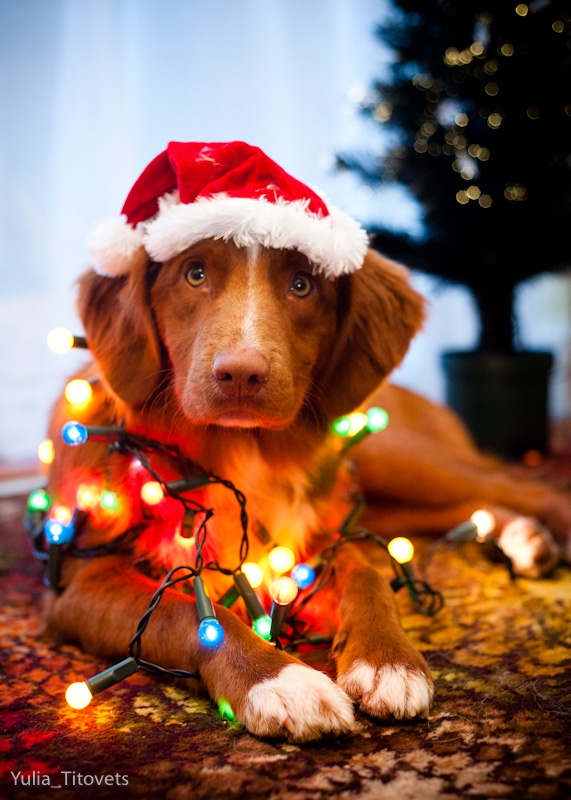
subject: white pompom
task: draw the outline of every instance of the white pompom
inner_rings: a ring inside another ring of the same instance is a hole
[[[129,224],[124,216],[112,218],[96,227],[87,238],[88,249],[93,257],[93,267],[99,274],[111,277],[115,277],[126,274],[130,271],[135,256],[143,246],[142,234],[140,230],[134,228]]]

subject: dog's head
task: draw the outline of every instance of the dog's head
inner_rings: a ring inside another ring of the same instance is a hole
[[[118,400],[132,408],[159,407],[194,424],[249,428],[286,428],[302,415],[323,425],[358,406],[402,359],[423,318],[423,299],[409,284],[407,270],[369,250],[362,269],[333,281],[315,272],[307,258],[297,250],[242,247],[221,240],[205,239],[160,265],[142,256],[126,276],[104,277],[89,269],[80,279],[79,310],[90,346],[103,378]]]

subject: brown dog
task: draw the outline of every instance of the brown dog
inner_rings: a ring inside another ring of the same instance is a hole
[[[569,553],[570,506],[552,489],[513,477],[506,468],[478,454],[460,422],[449,412],[396,387],[379,386],[404,355],[423,318],[423,301],[409,284],[407,270],[369,251],[360,269],[329,278],[298,248],[243,244],[213,236],[202,238],[159,263],[139,248],[126,271],[116,276],[87,271],[80,280],[79,309],[95,364],[83,375],[93,378],[94,400],[77,418],[91,426],[115,426],[173,446],[205,470],[229,480],[245,494],[252,530],[267,530],[274,542],[291,547],[301,561],[331,545],[347,510],[342,463],[327,434],[332,420],[364,404],[385,406],[392,420],[387,430],[365,440],[353,450],[361,486],[385,510],[374,520],[376,532],[391,535],[418,530],[443,531],[465,520],[477,507],[491,507],[498,521],[496,534],[521,574],[548,573],[560,552],[543,523],[548,525]],[[336,636],[333,651],[337,664],[337,684],[256,635],[233,613],[220,605],[215,611],[226,633],[223,645],[213,650],[197,641],[198,616],[193,596],[167,590],[142,639],[142,657],[169,669],[197,670],[212,699],[229,701],[238,719],[253,733],[303,741],[352,729],[354,701],[373,716],[404,718],[428,715],[433,692],[429,668],[402,631],[393,592],[381,573],[350,545],[339,549],[318,626]],[[176,565],[193,562],[196,541],[180,536],[180,503],[167,497],[151,513],[139,497],[140,471],[126,452],[110,456],[108,443],[93,442],[74,449],[59,443],[48,486],[50,495],[73,508],[81,483],[116,488],[123,504],[112,516],[103,509],[92,510],[80,536],[83,549],[99,547],[129,530],[139,534],[115,554],[64,561],[61,593],[50,598],[47,620],[52,634],[102,656],[123,657],[162,573]],[[208,523],[208,545],[219,564],[235,564],[241,529],[234,499],[219,483],[199,489],[201,501],[216,513]],[[231,579],[214,570],[204,577],[212,597],[219,597]],[[175,463],[160,454],[154,465],[167,482],[181,477]],[[71,412],[62,398],[51,421],[54,442]],[[250,536],[250,558],[265,554],[263,537]]]

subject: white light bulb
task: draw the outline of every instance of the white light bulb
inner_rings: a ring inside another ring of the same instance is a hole
[[[86,707],[91,701],[93,696],[89,688],[85,682],[76,682],[69,685],[66,689],[65,696],[66,701],[70,707],[78,710]]]

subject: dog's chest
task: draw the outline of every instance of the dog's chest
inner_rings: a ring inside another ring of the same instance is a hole
[[[233,569],[239,561],[242,536],[247,536],[249,558],[258,559],[265,550],[276,545],[288,546],[298,555],[304,552],[308,536],[319,527],[318,512],[311,498],[307,478],[302,469],[291,470],[286,474],[273,472],[254,458],[243,464],[240,470],[227,470],[223,483],[212,483],[207,487],[185,495],[197,509],[194,513],[176,500],[163,503],[162,517],[171,519],[157,544],[157,558],[169,568],[181,562],[181,557],[191,555],[198,541],[204,538],[204,553],[228,569]]]
[[[206,511],[198,510],[194,517],[172,498],[163,508],[163,525],[149,525],[139,544],[139,554],[163,570],[182,564],[194,565],[198,546],[205,564],[215,564],[230,572],[236,570],[247,548],[246,560],[265,566],[269,552],[276,546],[285,546],[292,550],[298,562],[314,552],[314,538],[317,533],[322,540],[324,530],[335,531],[351,506],[350,477],[344,469],[333,471],[326,486],[321,485],[318,491],[311,473],[297,466],[277,467],[270,465],[251,450],[227,455],[224,465],[224,479],[232,485],[214,483],[188,496],[211,514],[205,524]],[[230,581],[221,571],[208,570],[207,577],[213,596],[220,596]]]

